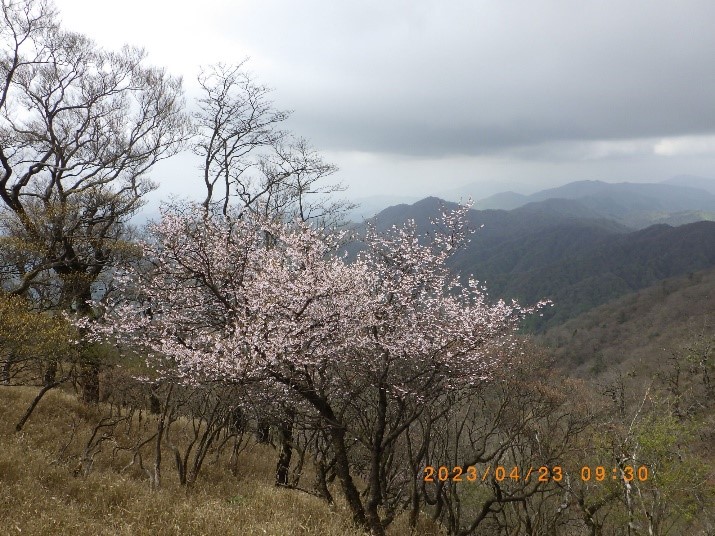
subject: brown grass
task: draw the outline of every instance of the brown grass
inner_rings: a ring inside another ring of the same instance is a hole
[[[178,484],[172,460],[167,451],[164,458],[162,488],[152,492],[146,478],[140,470],[120,472],[120,468],[127,465],[129,457],[112,457],[110,446],[98,454],[92,470],[87,476],[74,476],[79,454],[104,408],[84,406],[72,393],[57,391],[48,392],[21,433],[14,433],[14,424],[34,395],[35,388],[0,387],[0,534],[133,535],[321,535],[330,536],[363,534],[351,524],[349,513],[339,504],[333,510],[322,500],[302,492],[277,488],[272,485],[275,453],[271,447],[255,445],[241,455],[239,476],[233,477],[224,464],[207,462],[196,484],[189,491]],[[390,530],[391,535],[409,534],[404,519],[399,519]],[[440,534],[426,523],[417,530],[419,535]],[[69,443],[73,426],[75,430],[74,439]]]

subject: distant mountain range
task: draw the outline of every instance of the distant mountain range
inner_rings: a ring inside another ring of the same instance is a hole
[[[541,191],[527,196],[512,192],[503,192],[477,202],[474,208],[511,210],[528,204],[541,202],[552,199],[566,199],[578,202],[583,210],[595,215],[613,220],[635,229],[640,229],[657,223],[680,224],[706,220],[715,221],[715,194],[701,187],[687,186],[683,184],[697,184],[701,186],[708,186],[707,179],[694,180],[675,177],[666,183],[609,183],[598,181],[580,181]]]
[[[690,175],[679,175],[663,181],[664,184],[671,184],[675,185],[701,189],[708,191],[710,193],[715,194],[715,180],[713,179]]]
[[[539,331],[551,325],[555,325],[615,298],[651,285],[663,279],[715,267],[715,222],[703,221],[675,227],[661,224],[634,231],[623,223],[603,217],[601,212],[582,203],[581,199],[547,198],[542,201],[535,201],[511,210],[472,210],[469,214],[470,225],[478,229],[468,247],[455,256],[452,267],[460,273],[471,273],[484,283],[492,297],[515,298],[528,305],[542,298],[551,298],[556,306],[545,311],[544,316],[532,319],[530,328]],[[454,205],[433,197],[410,205],[402,204],[385,209],[373,219],[378,228],[384,229],[412,218],[419,229],[427,229],[431,218],[438,217],[442,206]],[[598,191],[601,183],[575,183],[571,191]],[[663,189],[645,188],[652,192],[668,191],[669,185],[661,185]],[[628,187],[618,186],[625,192],[630,191]]]
[[[659,183],[608,183],[600,181],[580,181],[526,195],[510,191],[497,193],[475,202],[474,209],[512,210],[533,203],[540,203],[552,200],[570,200],[571,204],[550,202],[550,208],[557,210],[568,210],[575,214],[583,214],[595,219],[601,218],[610,219],[635,230],[658,224],[681,225],[698,221],[715,221],[715,180],[687,175],[680,175]],[[391,205],[416,202],[415,197],[385,196],[374,196],[355,201],[361,205],[349,215],[351,221],[359,222],[372,216]],[[467,198],[466,192],[470,190],[480,191],[476,184],[440,194],[441,198],[453,201]]]
[[[406,203],[410,204],[419,201],[420,197],[404,196],[375,195],[351,200],[357,205],[347,213],[347,220],[355,222],[361,222],[372,217],[387,207]]]

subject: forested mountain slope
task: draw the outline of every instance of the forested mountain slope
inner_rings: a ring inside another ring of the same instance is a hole
[[[515,297],[528,302],[547,297],[554,301],[555,306],[546,312],[537,326],[554,325],[596,306],[622,295],[651,285],[662,280],[715,266],[715,222],[699,222],[678,227],[664,225],[654,226],[638,232],[609,237],[584,251],[566,255],[547,266],[517,273],[499,274],[492,279],[491,288],[496,295]]]
[[[485,284],[492,297],[515,298],[525,303],[532,303],[543,298],[553,299],[555,305],[538,318],[532,319],[529,328],[539,331],[562,322],[592,308],[665,279],[715,267],[715,222],[704,221],[680,226],[658,225],[630,233],[625,226],[609,220],[594,218],[592,213],[581,209],[578,201],[551,200],[543,203],[533,203],[511,211],[496,210],[470,211],[469,222],[476,230],[467,248],[454,257],[453,268],[460,273],[473,275]],[[427,229],[429,220],[437,217],[441,206],[452,205],[435,198],[428,198],[412,205],[400,205],[383,210],[373,221],[381,230],[413,218],[418,229]]]
[[[595,308],[547,331],[536,339],[541,344],[547,346],[558,361],[568,372],[588,376],[597,376],[616,370],[630,372],[637,370],[641,373],[659,368],[676,353],[701,338],[715,335],[715,268],[676,278],[668,279]]]

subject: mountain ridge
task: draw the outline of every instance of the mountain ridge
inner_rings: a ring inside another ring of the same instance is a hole
[[[676,223],[681,224],[704,220],[715,221],[715,195],[707,190],[679,184],[663,183],[633,183],[629,182],[611,183],[600,181],[576,181],[558,187],[546,189],[527,196],[510,192],[495,195],[477,202],[474,208],[491,208],[513,210],[530,203],[544,202],[553,199],[566,199],[578,201],[592,214],[613,220],[635,229],[647,227],[655,223]]]
[[[470,227],[478,230],[466,248],[455,255],[451,262],[452,269],[463,274],[470,273],[484,283],[492,296],[507,299],[514,298],[526,304],[533,303],[543,298],[551,298],[556,305],[545,312],[543,317],[531,321],[530,328],[539,331],[622,295],[643,288],[663,279],[715,267],[715,222],[704,221],[675,226],[662,223],[637,230],[604,218],[590,218],[591,213],[583,210],[580,201],[548,200],[529,204],[514,210],[470,210],[467,215]],[[411,205],[404,204],[386,209],[372,219],[380,231],[413,219],[418,231],[428,230],[430,220],[439,216],[441,207],[453,208],[456,204],[429,197]],[[560,212],[552,209],[554,205],[561,208]]]
[[[597,180],[586,180],[576,181],[526,194],[520,193],[513,188],[518,185],[510,183],[512,189],[496,192],[473,203],[476,210],[513,210],[530,203],[547,201],[551,199],[568,199],[581,202],[583,209],[599,217],[613,219],[631,228],[644,228],[655,223],[671,223],[677,225],[703,220],[715,221],[715,180],[691,175],[678,175],[660,182],[643,183],[631,182],[608,182]],[[359,205],[348,213],[348,219],[358,223],[370,218],[386,208],[399,204],[412,204],[420,199],[414,196],[377,195],[353,200]],[[464,193],[471,189],[477,192],[484,189],[478,183],[447,191],[437,192],[434,196],[453,202],[463,202],[469,197]],[[526,184],[518,184],[522,188],[527,188]],[[495,190],[493,184],[487,190]]]

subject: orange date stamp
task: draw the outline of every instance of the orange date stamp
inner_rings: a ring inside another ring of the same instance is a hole
[[[487,482],[493,480],[500,482],[507,481],[528,483],[533,480],[540,483],[561,482],[568,472],[560,465],[548,466],[544,465],[540,466],[518,467],[520,466],[487,465],[481,468],[474,466],[435,466],[427,465],[423,471],[423,481],[428,482]],[[642,465],[637,467],[628,465],[615,467],[583,465],[578,472],[580,479],[584,482],[602,482],[610,480],[621,480],[627,482],[635,481],[646,482],[650,476],[648,466]]]

